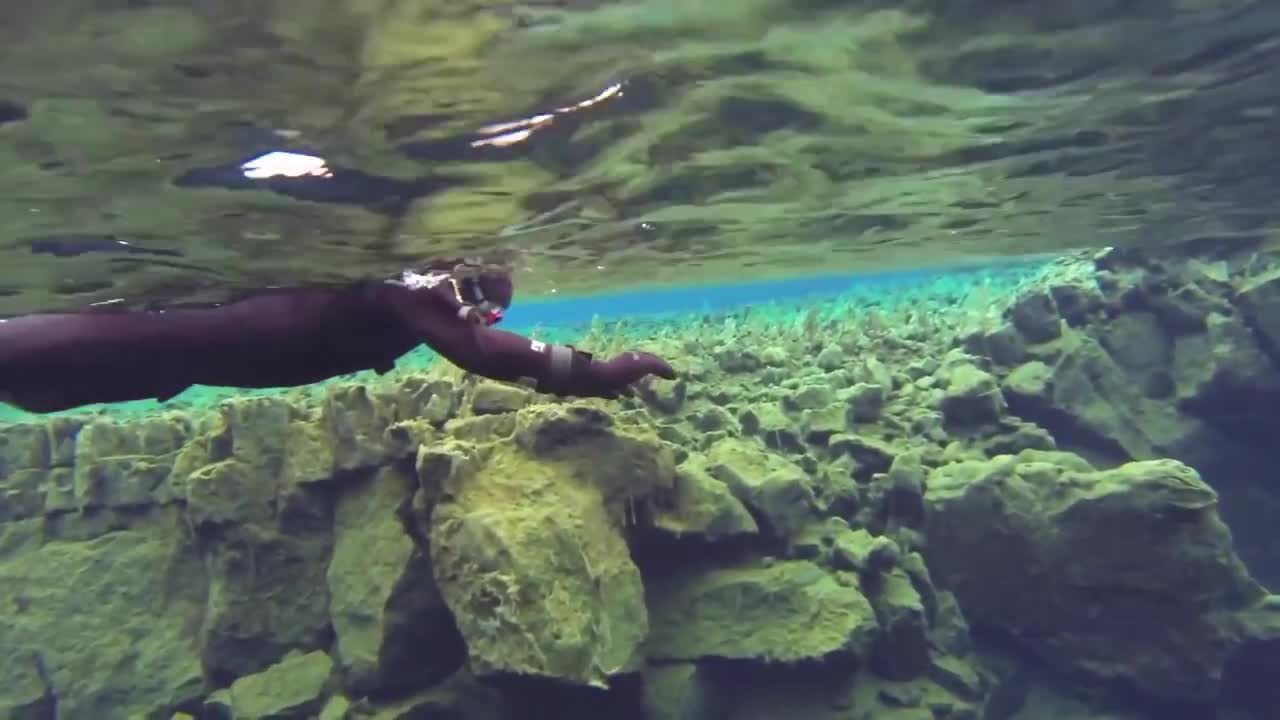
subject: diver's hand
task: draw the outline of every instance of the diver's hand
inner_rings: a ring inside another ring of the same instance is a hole
[[[590,378],[591,391],[583,394],[610,399],[616,399],[625,394],[629,394],[630,387],[633,383],[649,375],[653,375],[666,379],[675,379],[676,373],[666,361],[650,353],[630,350],[606,362],[592,362],[588,374]]]

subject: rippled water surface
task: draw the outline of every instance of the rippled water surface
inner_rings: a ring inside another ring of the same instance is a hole
[[[675,2],[348,0],[163,1],[51,0],[7,5],[0,31],[0,218],[0,315],[120,299],[133,303],[200,301],[256,286],[327,282],[388,273],[424,257],[464,253],[511,260],[527,297],[622,287],[915,266],[1089,246],[1268,238],[1273,231],[1279,5],[1258,0],[1093,0],[1054,4],[967,0]],[[301,168],[242,166],[271,151],[306,154]]]

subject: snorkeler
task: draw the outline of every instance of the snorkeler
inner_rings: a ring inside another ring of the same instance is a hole
[[[672,366],[653,354],[631,351],[604,362],[573,346],[548,344],[494,328],[513,299],[513,283],[506,269],[449,261],[383,281],[366,281],[343,287],[266,290],[237,301],[211,306],[132,311],[102,309],[65,313],[36,314],[0,320],[0,400],[35,413],[60,411],[91,404],[153,399],[164,402],[194,385],[245,388],[296,387],[363,370],[389,373],[397,359],[423,343],[463,370],[499,381],[522,382],[545,394],[616,399],[643,376],[675,377]]]

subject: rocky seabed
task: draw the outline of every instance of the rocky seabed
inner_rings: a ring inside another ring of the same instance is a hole
[[[1280,601],[1260,581],[1280,567],[1263,533],[1236,532],[1280,505],[1277,487],[1268,487],[1269,428],[1280,422],[1280,274],[1264,256],[1160,260],[1109,252],[1044,273],[976,332],[954,318],[969,309],[941,304],[770,324],[747,317],[706,319],[659,341],[684,375],[648,384],[622,403],[552,400],[441,368],[399,375],[392,383],[335,383],[319,401],[286,395],[228,400],[215,407],[126,418],[104,414],[7,425],[0,436],[0,718],[212,718],[828,718],[832,720],[1004,720],[1012,718],[1274,717],[1280,656]]]

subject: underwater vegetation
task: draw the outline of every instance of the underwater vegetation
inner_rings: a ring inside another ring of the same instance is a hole
[[[13,422],[0,428],[0,716],[18,718],[558,718],[944,720],[1029,718],[1270,717],[1280,698],[1267,678],[1280,663],[1280,602],[1263,585],[1280,577],[1280,554],[1266,524],[1280,506],[1268,469],[1280,387],[1280,264],[1253,249],[1230,255],[1155,259],[1117,250],[1070,258],[967,287],[591,328],[582,345],[603,351],[642,339],[683,371],[679,380],[650,382],[622,402],[552,400],[425,361],[381,379],[353,377],[312,392],[263,394],[139,413],[82,414]]]

